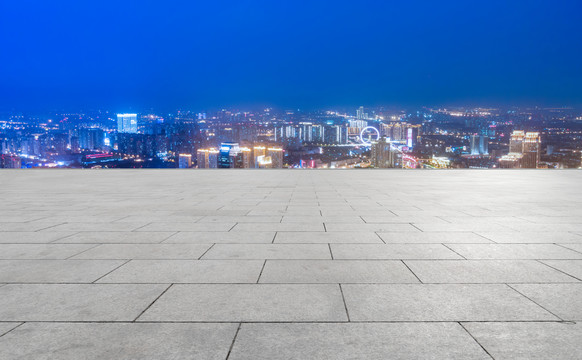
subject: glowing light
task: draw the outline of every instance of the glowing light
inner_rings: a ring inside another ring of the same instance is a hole
[[[365,141],[364,138],[364,133],[368,130],[374,130],[372,131],[376,132],[376,141],[380,138],[380,134],[379,130],[374,127],[370,126],[366,126],[368,127],[363,128],[361,132],[360,131],[360,136],[361,142],[365,145],[370,146],[371,144],[371,140],[369,141]],[[367,137],[370,139],[372,135],[371,135]]]

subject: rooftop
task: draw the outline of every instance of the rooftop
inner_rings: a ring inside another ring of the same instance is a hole
[[[582,171],[406,171],[390,170],[306,171],[282,170],[91,170],[11,171],[0,171],[0,359],[385,359],[389,358],[482,359],[582,359],[582,186]]]

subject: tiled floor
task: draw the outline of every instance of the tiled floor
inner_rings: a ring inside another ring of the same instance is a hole
[[[0,171],[0,359],[536,359],[581,359],[582,353],[582,171],[296,171],[292,170],[238,171],[159,170],[57,171]]]

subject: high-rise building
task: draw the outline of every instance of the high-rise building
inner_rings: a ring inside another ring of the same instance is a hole
[[[218,162],[218,168],[234,168],[234,161],[231,160],[231,157],[234,157],[240,150],[238,143],[230,142],[222,143],[219,149]]]
[[[192,165],[192,155],[190,154],[179,154],[179,168],[190,168]]]
[[[537,132],[525,132],[520,130],[516,130],[511,135],[509,147],[509,153],[499,159],[500,167],[507,168],[538,168],[541,154],[541,143],[540,134]]]
[[[88,150],[97,150],[101,149],[104,145],[104,141],[105,137],[103,130],[98,128],[83,128],[79,130],[79,145],[81,149]]]
[[[138,132],[137,114],[117,114],[118,130],[119,133],[132,133],[134,134]]]
[[[381,137],[378,141],[372,142],[371,149],[371,161],[373,166],[377,168],[391,168],[395,167],[396,160],[396,156],[395,152],[391,147],[391,143],[387,141],[385,137]]]
[[[522,168],[538,168],[540,160],[541,154],[541,143],[540,136],[538,132],[527,132],[523,141],[523,151]]]
[[[6,154],[0,154],[0,168],[7,169],[17,169],[21,168],[21,159],[20,157]]]
[[[359,109],[356,110],[356,119],[359,120],[367,120],[368,118],[368,114],[364,112],[364,107],[362,106],[360,106]]]
[[[278,147],[270,147],[266,150],[268,155],[271,159],[271,167],[274,168],[283,168],[283,149]]]
[[[487,137],[482,134],[475,134],[470,137],[470,149],[471,155],[487,155],[488,153],[488,144]]]
[[[213,148],[208,149],[201,149],[197,150],[197,168],[217,168],[218,155],[219,151]]]

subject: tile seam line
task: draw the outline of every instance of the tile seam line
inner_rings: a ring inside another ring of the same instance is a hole
[[[239,322],[235,333],[233,339],[231,343],[226,357],[225,360],[228,360],[231,354],[233,349],[239,332],[242,326],[242,322]]]
[[[510,288],[514,291],[520,295],[524,297],[547,312],[557,318],[562,322],[566,320],[563,319],[557,315],[529,297],[515,288],[508,284],[505,284],[506,286]]]
[[[555,267],[545,263],[544,261],[548,261],[548,259],[541,260],[537,259],[539,260],[533,260],[555,270],[572,278],[577,280],[578,281],[582,281],[582,279],[572,275],[566,272]]]
[[[465,324],[470,323],[530,323],[553,324],[570,324],[579,322],[579,320],[566,320],[562,321],[558,320],[416,320],[380,320],[376,321],[366,320],[342,320],[344,321],[336,320],[315,320],[311,321],[307,320],[275,320],[271,321],[259,320],[254,321],[250,320],[229,320],[186,320],[182,321],[170,320],[151,320],[143,321],[121,320],[15,320],[11,321],[0,321],[0,324],[5,323],[28,323],[32,324],[37,323],[76,324],[236,324],[240,323],[245,324],[411,324],[434,323],[446,323],[451,324],[460,322]]]
[[[338,284],[340,291],[341,295],[344,306],[345,312],[346,310],[347,321],[348,323],[351,322],[351,321],[347,305],[344,294],[343,289],[341,283]]]
[[[93,244],[96,246],[92,246],[84,250],[65,258],[64,260],[68,260],[93,249],[98,247],[104,244]],[[94,245],[92,244],[86,244],[89,245]]]
[[[458,325],[465,331],[486,354],[492,359],[494,359],[494,358],[484,346],[469,332],[461,322],[457,322]]]
[[[155,302],[165,294],[174,284],[172,283],[155,298],[133,321],[130,322],[134,323],[137,322],[137,321],[147,310],[151,308]]]
[[[103,275],[93,281],[87,284],[96,284],[97,282],[98,281],[110,274],[116,270],[120,268],[131,261],[132,260],[126,260],[121,264]]]

